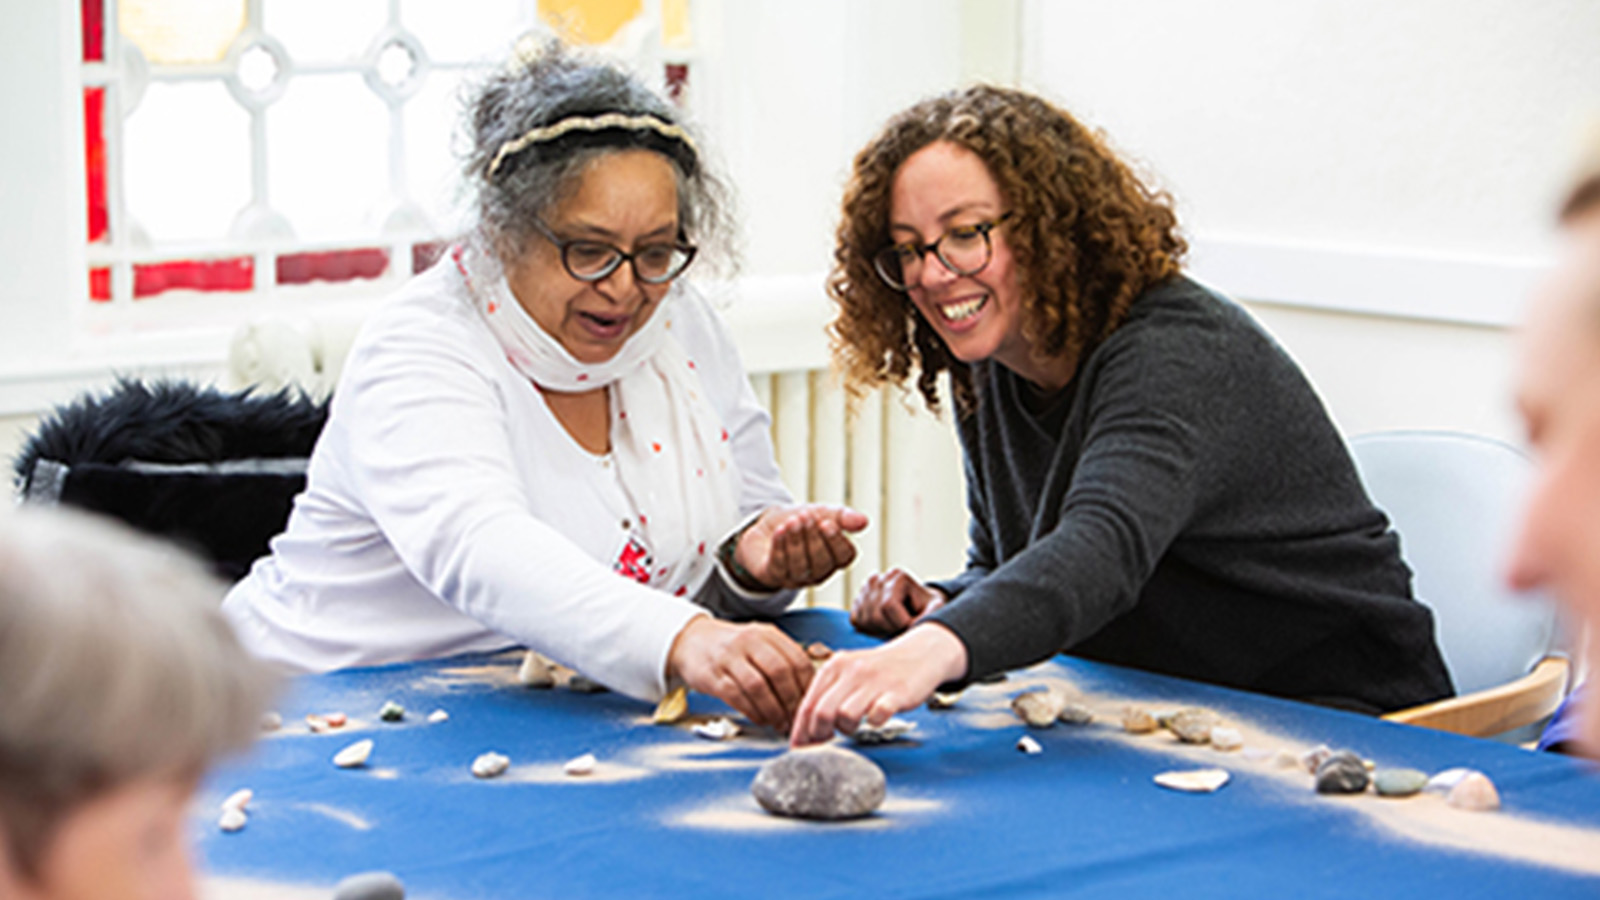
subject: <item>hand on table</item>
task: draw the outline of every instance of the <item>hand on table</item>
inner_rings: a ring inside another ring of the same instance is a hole
[[[701,615],[683,626],[669,652],[667,673],[682,680],[691,690],[712,695],[727,703],[753,723],[783,729],[788,727],[813,676],[814,666],[803,649],[773,625],[762,623],[736,624]]]
[[[922,584],[909,572],[900,568],[893,568],[884,572],[872,574],[866,580],[854,601],[851,611],[851,622],[856,629],[871,634],[886,636],[899,634],[918,619],[944,605],[948,601],[943,592]]]
[[[741,535],[735,553],[740,564],[761,584],[770,589],[801,588],[822,583],[837,570],[849,565],[856,558],[856,550],[848,534],[862,531],[869,524],[866,515],[848,507],[819,504],[805,504],[786,507],[770,507]]]
[[[885,645],[868,650],[836,652],[816,673],[794,719],[790,737],[792,747],[828,741],[836,731],[853,733],[862,720],[875,726],[884,724],[895,713],[916,707],[926,700],[940,684],[965,677],[968,663],[965,645],[949,630],[935,623],[911,629]]]

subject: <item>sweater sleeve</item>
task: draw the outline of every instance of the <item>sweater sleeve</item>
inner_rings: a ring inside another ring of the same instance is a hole
[[[345,407],[339,419],[348,425],[347,480],[407,570],[439,599],[497,631],[579,669],[592,678],[630,696],[651,700],[664,693],[666,657],[679,630],[701,611],[687,600],[664,595],[612,572],[531,512],[525,484],[519,478],[505,421],[507,413],[493,377],[481,369],[472,341],[460,334],[440,335],[427,328],[389,328],[381,341],[358,346],[335,401]]]
[[[1088,404],[1083,441],[1062,440],[1054,465],[1058,477],[1071,478],[1058,509],[1044,511],[1054,517],[1054,526],[1042,527],[1027,547],[966,587],[957,600],[930,617],[951,629],[968,646],[970,679],[1037,662],[1089,636],[1134,605],[1159,560],[1184,527],[1198,502],[1200,453],[1217,439],[1207,432],[1208,404],[1228,401],[1208,387],[1204,354],[1166,353],[1133,340],[1114,341],[1102,347],[1096,366],[1079,375],[1087,380],[1078,402]],[[1024,414],[1018,409],[993,410],[1001,429]],[[990,508],[984,520],[1006,513]],[[1077,461],[1060,457],[1076,451]]]

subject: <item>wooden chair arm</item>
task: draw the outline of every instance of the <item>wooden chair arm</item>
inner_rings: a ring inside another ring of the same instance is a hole
[[[1558,707],[1565,695],[1569,670],[1568,659],[1557,656],[1547,656],[1540,661],[1529,674],[1505,684],[1464,695],[1393,712],[1383,716],[1385,720],[1477,737],[1489,737],[1539,721],[1552,713]]]

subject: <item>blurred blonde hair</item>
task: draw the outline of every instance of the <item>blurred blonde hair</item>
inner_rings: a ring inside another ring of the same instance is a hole
[[[197,559],[171,545],[138,534],[121,524],[63,510],[22,507],[0,511],[0,835],[12,864],[25,878],[32,878],[62,819],[82,802],[132,781],[148,778],[195,778],[217,757],[249,745],[278,682],[276,674],[243,650],[218,607],[224,588]]]

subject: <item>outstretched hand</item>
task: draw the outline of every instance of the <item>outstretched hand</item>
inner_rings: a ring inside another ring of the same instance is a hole
[[[836,571],[849,565],[856,558],[856,550],[849,536],[866,528],[869,520],[865,514],[847,507],[818,504],[805,504],[786,507],[770,507],[742,534],[735,552],[740,565],[758,582],[769,589],[802,588],[822,583]]]
[[[893,568],[884,572],[872,574],[867,578],[852,605],[851,614],[852,625],[862,632],[884,636],[899,634],[921,617],[943,606],[948,600],[942,591],[923,584],[911,573],[901,568]]]
[[[922,704],[940,684],[964,678],[969,663],[965,645],[949,630],[935,623],[912,629],[888,643],[870,650],[836,652],[816,673],[794,719],[790,734],[790,744],[797,747],[830,740],[836,731],[852,734],[862,722],[879,727],[895,714]]]

